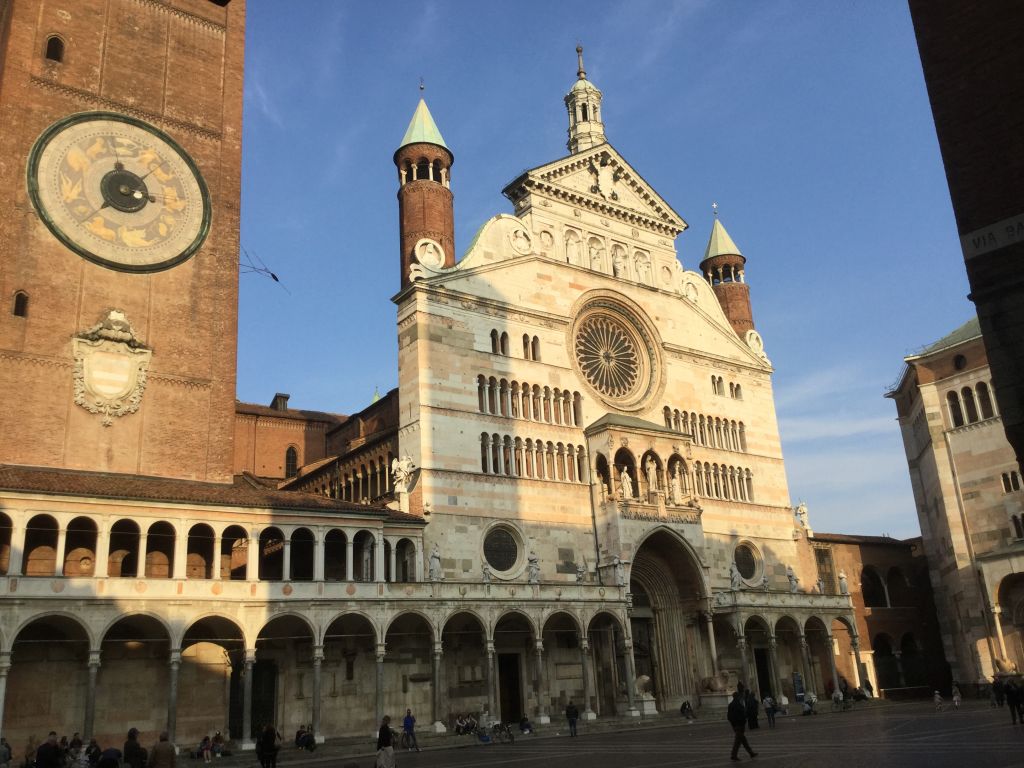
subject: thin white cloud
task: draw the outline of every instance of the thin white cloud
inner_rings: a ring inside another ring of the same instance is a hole
[[[258,112],[278,128],[284,128],[284,123],[281,111],[271,97],[264,85],[260,73],[254,70],[246,81],[246,86],[248,101],[257,107]]]
[[[827,401],[834,404],[836,395],[862,388],[865,382],[863,368],[848,361],[831,366],[816,369],[802,378],[794,379],[791,383],[775,386],[774,391],[777,410],[781,412],[796,405],[805,410],[809,404]]]
[[[826,414],[820,417],[780,417],[780,433],[784,443],[789,444],[827,439],[897,434],[899,430],[894,417],[837,417],[833,414]]]

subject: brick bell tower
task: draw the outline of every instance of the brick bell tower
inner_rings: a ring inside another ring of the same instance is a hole
[[[453,196],[450,187],[450,169],[455,158],[446,145],[423,99],[421,98],[400,146],[394,154],[394,161],[399,173],[399,201],[401,264],[401,288],[407,287],[410,282],[410,268],[413,263],[422,263],[434,267],[452,267],[455,263]]]
[[[717,217],[717,206],[712,231],[700,268],[705,278],[712,287],[726,316],[737,335],[741,337],[749,330],[754,330],[749,288],[745,281],[744,267],[746,260]]]

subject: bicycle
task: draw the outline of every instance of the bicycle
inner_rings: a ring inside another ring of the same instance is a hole
[[[502,722],[497,722],[492,725],[491,732],[493,741],[499,741],[503,743],[514,743],[514,735],[509,725]]]

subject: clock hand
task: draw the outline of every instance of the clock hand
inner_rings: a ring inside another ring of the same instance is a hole
[[[164,165],[167,161],[161,161],[161,162],[152,168],[144,175],[140,179],[141,181],[145,179],[157,169]]]

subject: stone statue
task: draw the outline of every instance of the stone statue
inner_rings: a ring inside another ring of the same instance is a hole
[[[620,278],[627,278],[626,259],[624,254],[621,249],[616,249],[613,254],[613,276]]]
[[[769,592],[769,581],[768,576],[766,571],[763,572],[761,585],[764,592]]]
[[[576,265],[580,265],[580,245],[578,239],[574,237],[567,238],[566,249],[566,258],[568,263]]]
[[[482,580],[485,584],[489,584],[491,581],[491,569],[488,563],[485,561],[482,565]]]
[[[396,493],[406,493],[408,490],[408,486],[414,467],[413,462],[410,456],[407,454],[399,458],[394,458],[392,461],[391,470],[394,483],[394,488]]]
[[[539,559],[535,552],[531,550],[528,556],[527,572],[528,576],[528,582],[532,584],[538,584],[540,573]]]
[[[652,678],[648,675],[644,674],[637,677],[635,683],[635,694],[640,697],[650,696],[653,689]]]
[[[649,492],[653,492],[658,490],[657,475],[657,467],[652,458],[649,455],[644,464],[644,468]]]
[[[738,591],[742,589],[742,578],[734,558],[730,565],[729,571],[730,575],[730,589],[733,591]]]
[[[807,517],[808,509],[805,502],[801,501],[794,511],[797,520],[801,527],[807,528]]]
[[[620,558],[616,556],[613,559],[612,563],[614,574],[615,582],[617,586],[625,586],[625,579],[624,566]]]
[[[584,581],[586,573],[586,568],[584,564],[576,564],[576,583],[581,585]]]
[[[633,498],[634,495],[632,479],[628,472],[628,468],[624,466],[620,472],[620,490],[623,500]]]
[[[670,492],[670,500],[673,505],[680,505],[682,502],[682,497],[680,473],[677,462],[675,470],[671,473]]]
[[[816,587],[819,594],[825,594],[825,584],[823,579],[819,578],[816,583]]]
[[[642,254],[637,256],[636,261],[636,268],[638,280],[643,283],[648,284],[651,282],[650,275],[650,264],[649,259],[646,255]]]
[[[841,595],[847,595],[849,594],[847,577],[844,570],[840,570],[838,575],[839,583],[839,589]]]
[[[430,581],[435,582],[443,580],[443,576],[441,564],[441,559],[439,547],[435,542],[435,544],[429,558],[429,568],[428,572]]]
[[[790,592],[794,593],[798,592],[799,579],[797,578],[793,569],[791,566],[787,566],[786,572],[790,587]]]
[[[597,243],[592,242],[589,246],[589,256],[591,264],[591,268],[597,270],[602,270],[603,250]]]
[[[700,680],[700,692],[705,693],[721,693],[727,690],[729,682],[729,677],[726,671],[722,670],[715,676],[705,677]]]

